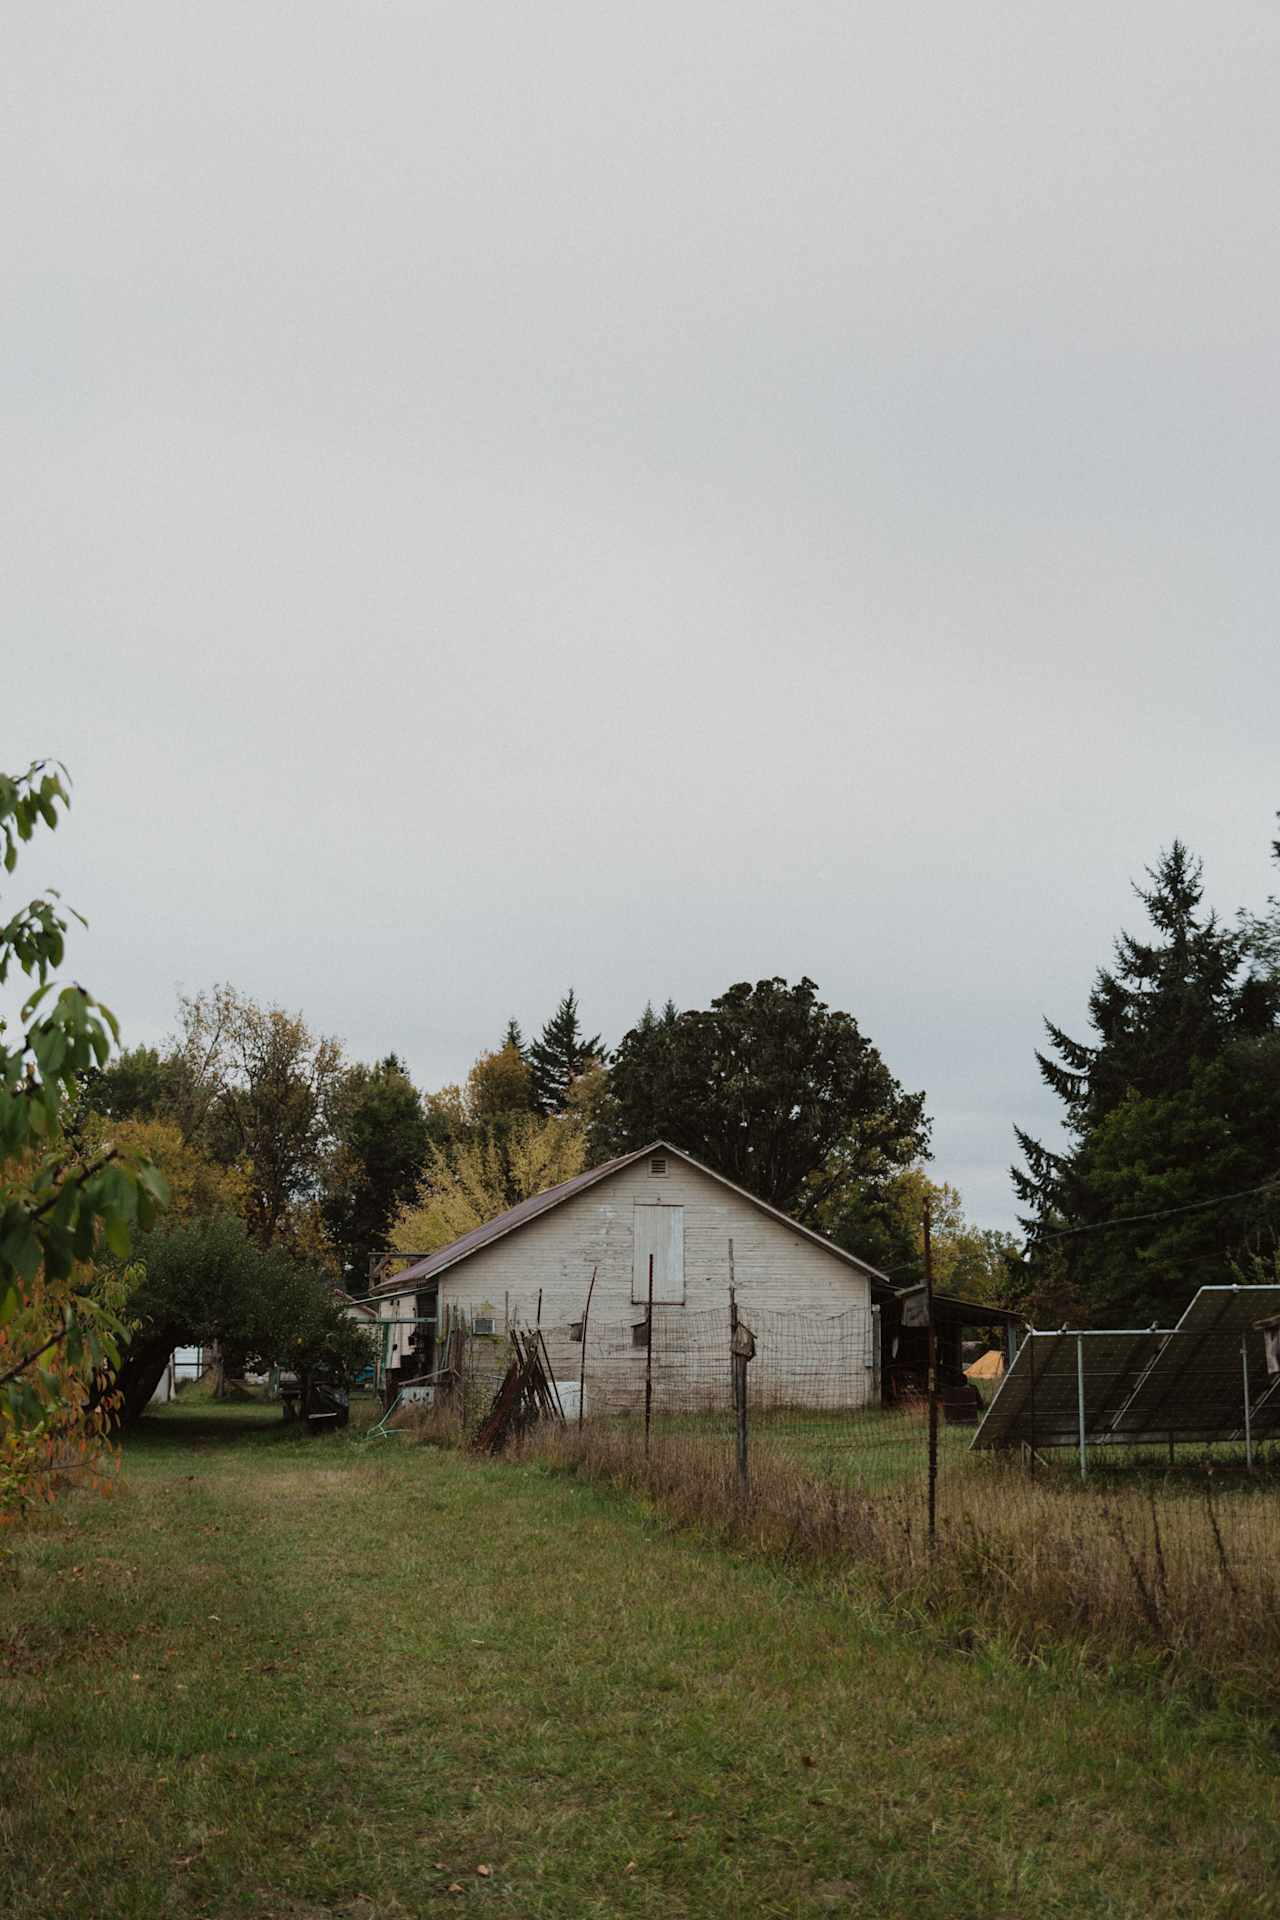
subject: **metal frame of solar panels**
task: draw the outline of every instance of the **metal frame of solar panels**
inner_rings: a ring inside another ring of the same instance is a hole
[[[970,1444],[976,1449],[1021,1444],[1032,1448],[1077,1447],[1082,1478],[1086,1475],[1090,1447],[1243,1441],[1249,1466],[1258,1440],[1280,1437],[1280,1374],[1269,1374],[1261,1321],[1280,1316],[1280,1286],[1211,1286],[1200,1289],[1175,1327],[1167,1329],[1029,1331]]]

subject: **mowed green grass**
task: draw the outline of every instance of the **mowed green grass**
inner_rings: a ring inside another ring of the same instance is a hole
[[[993,1653],[967,1654],[815,1582],[674,1534],[637,1504],[550,1472],[353,1435],[310,1439],[247,1407],[153,1416],[127,1450],[122,1491],[108,1502],[79,1496],[17,1546],[17,1578],[0,1593],[0,1913],[17,1916],[404,1916],[469,1909],[507,1916],[902,1916],[1273,1915],[1280,1877],[1276,1747],[1265,1729],[1110,1683],[1067,1659],[1028,1668]]]

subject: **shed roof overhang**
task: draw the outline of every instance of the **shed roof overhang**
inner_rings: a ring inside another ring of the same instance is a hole
[[[933,1295],[934,1325],[942,1325],[981,1328],[997,1326],[1018,1328],[1026,1324],[1025,1316],[1017,1312],[935,1291]],[[928,1325],[928,1307],[927,1288],[923,1282],[900,1290],[898,1294],[902,1310],[902,1324],[907,1327],[924,1327]]]

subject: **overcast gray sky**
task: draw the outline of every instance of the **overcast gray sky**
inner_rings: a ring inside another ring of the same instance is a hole
[[[1042,1012],[1079,1028],[1090,975],[1133,910],[1128,881],[1177,833],[1204,856],[1211,898],[1229,911],[1268,892],[1280,674],[1276,521],[1280,16],[1271,4],[944,4],[428,4],[426,0],[19,2],[6,11],[3,65],[4,762],[59,755],[77,782],[68,825],[22,861],[23,884],[54,882],[91,918],[72,968],[145,1040],[170,1027],[176,993],[224,979],[304,1012],[366,1058],[395,1047],[428,1087],[459,1076],[513,1013],[534,1028],[572,981],[590,1023],[614,1041],[650,997],[696,1006],[736,979],[808,973],[859,1021],[935,1116],[936,1165],[986,1223],[1010,1223],[1011,1123],[1050,1124],[1033,1059]]]

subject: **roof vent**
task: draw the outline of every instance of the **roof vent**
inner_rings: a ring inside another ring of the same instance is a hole
[[[668,1160],[666,1155],[655,1155],[651,1157],[649,1170],[651,1175],[655,1177],[665,1176],[668,1171]]]

